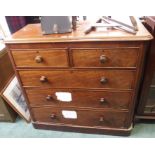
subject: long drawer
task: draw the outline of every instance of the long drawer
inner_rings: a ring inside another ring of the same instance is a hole
[[[37,122],[56,123],[75,125],[86,126],[92,126],[90,127],[97,126],[116,127],[122,127],[122,129],[125,125],[126,120],[128,116],[128,112],[123,112],[125,111],[120,112],[112,111],[101,111],[97,110],[91,111],[82,109],[66,108],[40,107],[42,108],[32,108],[32,112],[34,117],[34,121]]]
[[[94,49],[89,48],[87,49],[80,49],[76,48],[78,49],[72,49],[72,54],[74,67],[136,67],[137,65],[138,56],[139,52],[139,48],[120,48]]]
[[[13,57],[15,61],[16,66],[19,67],[68,67],[68,57],[67,50],[62,48],[63,49],[59,48],[61,49],[48,49],[24,50],[13,50],[12,53]]]
[[[41,86],[46,86],[54,88],[108,88],[127,89],[132,89],[134,85],[135,73],[135,71],[123,70],[74,70],[75,71],[69,70],[53,70],[49,71],[37,70],[20,70],[19,73],[24,87],[25,86],[34,86],[32,87],[38,86],[43,87]]]
[[[48,105],[64,107],[80,107],[99,108],[107,108],[124,109],[128,109],[129,104],[131,100],[131,96],[132,94],[131,92],[119,91],[104,91],[86,90],[60,89],[53,89],[49,88],[43,89],[33,89],[27,88],[26,91],[29,101],[31,107],[38,106],[43,106]]]

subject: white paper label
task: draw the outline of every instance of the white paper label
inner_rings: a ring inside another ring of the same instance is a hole
[[[71,93],[67,92],[57,92],[55,93],[57,97],[57,101],[58,100],[66,102],[71,102],[72,101],[72,97]]]
[[[64,118],[75,119],[77,119],[77,112],[75,111],[62,110],[62,114]]]

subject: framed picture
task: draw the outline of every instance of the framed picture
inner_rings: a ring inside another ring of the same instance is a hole
[[[2,96],[11,107],[24,119],[28,122],[32,121],[31,120],[29,111],[24,97],[22,93],[21,88],[18,81],[16,76],[14,76],[4,89],[1,94],[2,94]]]

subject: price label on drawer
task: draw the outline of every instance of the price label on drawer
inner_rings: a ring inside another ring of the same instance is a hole
[[[57,92],[55,93],[57,97],[57,100],[65,102],[71,102],[72,101],[72,97],[71,93],[67,92]]]
[[[75,111],[62,110],[62,114],[64,118],[73,119],[77,119],[77,112]]]

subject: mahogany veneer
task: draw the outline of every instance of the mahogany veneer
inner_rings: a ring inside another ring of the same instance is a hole
[[[118,30],[109,30],[102,32],[95,31],[87,35],[83,33],[88,24],[87,22],[81,23],[78,30],[65,34],[56,34],[44,36],[42,34],[40,24],[34,24],[28,25],[14,34],[11,38],[6,39],[6,44],[15,70],[28,104],[33,122],[34,127],[38,128],[68,131],[72,131],[92,133],[120,134],[126,135],[131,132],[132,126],[135,103],[143,66],[144,59],[146,51],[147,42],[153,38],[137,19],[139,31],[134,35]],[[71,101],[63,101],[55,94],[60,92],[66,92],[71,93]],[[64,116],[63,111],[70,112],[76,114],[76,117]]]

